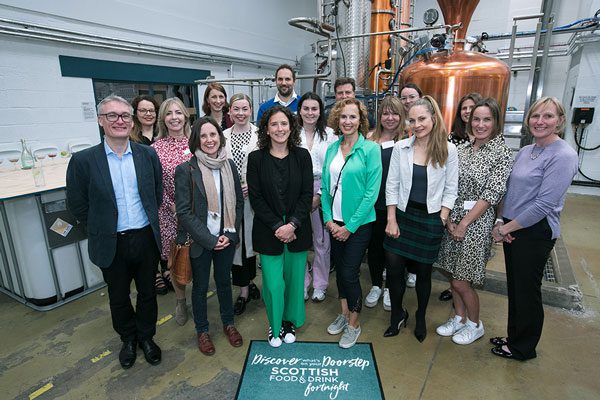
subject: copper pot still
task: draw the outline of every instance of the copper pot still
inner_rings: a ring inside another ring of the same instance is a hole
[[[464,51],[464,39],[473,13],[480,0],[438,0],[446,24],[452,24],[463,23],[463,27],[455,32],[454,52],[440,51],[423,60],[411,64],[401,72],[400,81],[400,87],[406,83],[413,83],[419,86],[425,94],[432,96],[438,103],[442,112],[444,121],[449,132],[452,124],[460,98],[466,94],[473,92],[478,92],[484,97],[491,97],[497,100],[502,112],[501,121],[503,121],[508,99],[509,88],[510,70],[507,64],[495,58],[476,52]]]

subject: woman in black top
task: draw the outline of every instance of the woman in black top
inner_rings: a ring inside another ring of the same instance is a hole
[[[300,146],[299,133],[294,116],[287,107],[277,106],[267,110],[263,115],[258,130],[258,150],[250,153],[248,161],[247,178],[250,202],[254,210],[252,237],[254,250],[260,254],[263,279],[263,297],[270,326],[268,336],[269,345],[279,347],[282,342],[291,343],[295,342],[295,328],[303,325],[305,320],[304,289],[304,273],[308,250],[312,243],[312,230],[309,215],[312,203],[313,185],[312,164],[309,152]]]

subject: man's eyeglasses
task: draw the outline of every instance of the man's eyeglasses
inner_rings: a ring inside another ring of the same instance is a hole
[[[131,114],[127,113],[119,114],[111,112],[112,113],[98,114],[101,116],[105,116],[106,119],[110,122],[117,122],[119,118],[121,118],[123,122],[131,122],[133,118]]]
[[[143,115],[148,114],[152,115],[156,114],[156,110],[152,109],[138,109],[137,111],[141,114]]]

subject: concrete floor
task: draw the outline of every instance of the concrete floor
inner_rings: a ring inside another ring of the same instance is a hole
[[[507,300],[504,296],[480,291],[482,319],[486,330],[485,337],[469,346],[459,346],[435,334],[434,329],[452,314],[451,304],[438,302],[436,295],[448,285],[435,280],[427,317],[429,337],[421,344],[412,335],[416,302],[414,290],[408,289],[405,301],[411,316],[407,327],[396,338],[383,339],[382,334],[388,324],[389,314],[380,307],[365,309],[361,317],[363,332],[359,340],[373,344],[386,399],[436,399],[455,398],[478,399],[600,399],[600,381],[597,376],[600,356],[600,291],[597,280],[600,275],[600,197],[569,195],[562,219],[563,235],[577,281],[584,296],[585,312],[571,312],[547,306],[544,332],[538,348],[538,358],[524,363],[501,359],[490,354],[489,337],[505,334]],[[246,342],[242,348],[232,349],[219,329],[217,296],[209,298],[210,321],[217,352],[212,358],[202,355],[196,348],[193,321],[180,328],[169,315],[174,311],[174,294],[159,297],[159,318],[168,319],[158,326],[156,340],[163,349],[163,362],[155,368],[147,364],[140,351],[135,367],[122,371],[117,359],[120,343],[112,329],[105,290],[100,290],[49,312],[37,312],[0,293],[0,324],[2,328],[0,358],[0,398],[83,399],[233,399],[250,339],[265,339],[267,326],[264,306],[256,301],[249,303],[247,312],[235,322]],[[325,330],[338,311],[337,291],[334,284],[322,304],[307,303],[307,324],[298,331],[298,340],[333,341]],[[363,292],[369,289],[368,270],[363,268]]]

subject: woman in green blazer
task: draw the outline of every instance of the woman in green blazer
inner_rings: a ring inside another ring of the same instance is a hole
[[[364,139],[368,129],[367,113],[363,104],[355,99],[346,99],[336,104],[330,115],[328,123],[340,137],[338,141],[331,144],[326,152],[322,176],[322,203],[324,222],[332,237],[331,248],[336,267],[336,277],[341,307],[341,312],[328,328],[328,333],[334,335],[344,332],[338,344],[343,348],[350,348],[355,344],[361,332],[359,316],[362,306],[362,292],[359,279],[359,269],[369,243],[371,232],[371,224],[375,219],[374,206],[378,196],[382,177],[381,152],[378,144]]]

